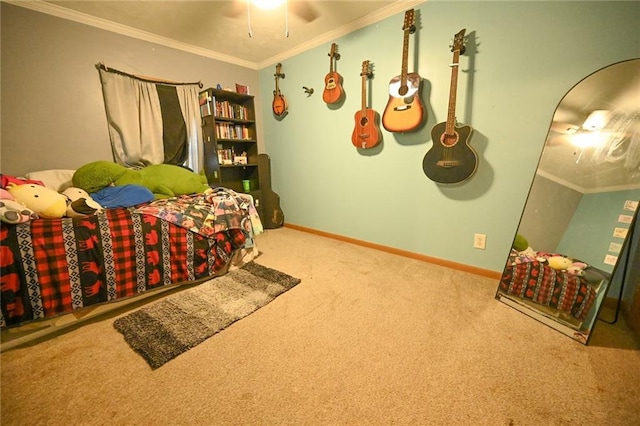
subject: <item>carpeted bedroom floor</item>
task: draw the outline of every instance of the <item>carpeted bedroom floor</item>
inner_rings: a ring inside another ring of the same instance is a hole
[[[154,371],[124,341],[122,335],[113,328],[113,321],[124,313],[100,319],[37,344],[4,352],[1,356],[1,425],[250,425],[543,425],[640,425],[640,345],[621,321],[615,327],[599,322],[590,345],[585,347],[493,299],[498,281],[282,227],[257,237],[261,253],[256,262],[302,279],[301,283],[269,304]]]

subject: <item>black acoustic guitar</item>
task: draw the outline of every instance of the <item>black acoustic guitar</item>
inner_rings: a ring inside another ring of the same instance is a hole
[[[478,163],[477,155],[468,143],[473,129],[467,125],[457,126],[455,114],[459,58],[460,54],[464,52],[464,38],[466,29],[463,29],[455,35],[452,48],[453,54],[453,60],[451,64],[451,79],[447,121],[434,126],[431,133],[433,144],[432,148],[427,152],[423,160],[423,170],[427,177],[436,182],[446,184],[453,184],[462,182],[468,179],[475,173]]]

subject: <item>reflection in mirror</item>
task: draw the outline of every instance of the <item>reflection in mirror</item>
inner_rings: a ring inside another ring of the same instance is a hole
[[[497,299],[586,345],[606,298],[615,299],[622,294],[629,251],[626,247],[634,231],[640,193],[640,58],[614,64],[593,73],[578,83],[563,97],[556,110],[511,250],[496,295]]]

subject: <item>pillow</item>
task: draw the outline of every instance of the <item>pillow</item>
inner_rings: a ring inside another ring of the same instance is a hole
[[[28,179],[38,180],[43,182],[46,187],[54,190],[57,192],[61,192],[70,187],[73,186],[72,179],[75,170],[59,169],[53,169],[51,170],[47,170],[31,172],[27,173],[25,177]]]
[[[155,198],[152,192],[147,188],[143,186],[134,184],[126,184],[128,185],[106,187],[96,192],[89,194],[93,200],[105,208],[130,207],[149,202]]]

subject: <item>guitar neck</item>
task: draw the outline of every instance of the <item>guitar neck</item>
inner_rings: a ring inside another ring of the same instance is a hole
[[[455,133],[456,114],[455,111],[456,107],[457,87],[459,60],[460,50],[455,50],[453,54],[453,60],[451,64],[451,74],[450,93],[448,107],[448,112],[446,126],[445,130],[446,134],[451,135]]]
[[[363,73],[362,78],[361,89],[362,97],[361,101],[362,109],[363,113],[366,109],[366,104],[367,106],[366,99],[366,87],[367,77],[366,73]]]
[[[401,86],[405,86],[407,84],[408,64],[408,47],[409,41],[410,27],[404,30],[403,54],[402,58],[401,81]]]

